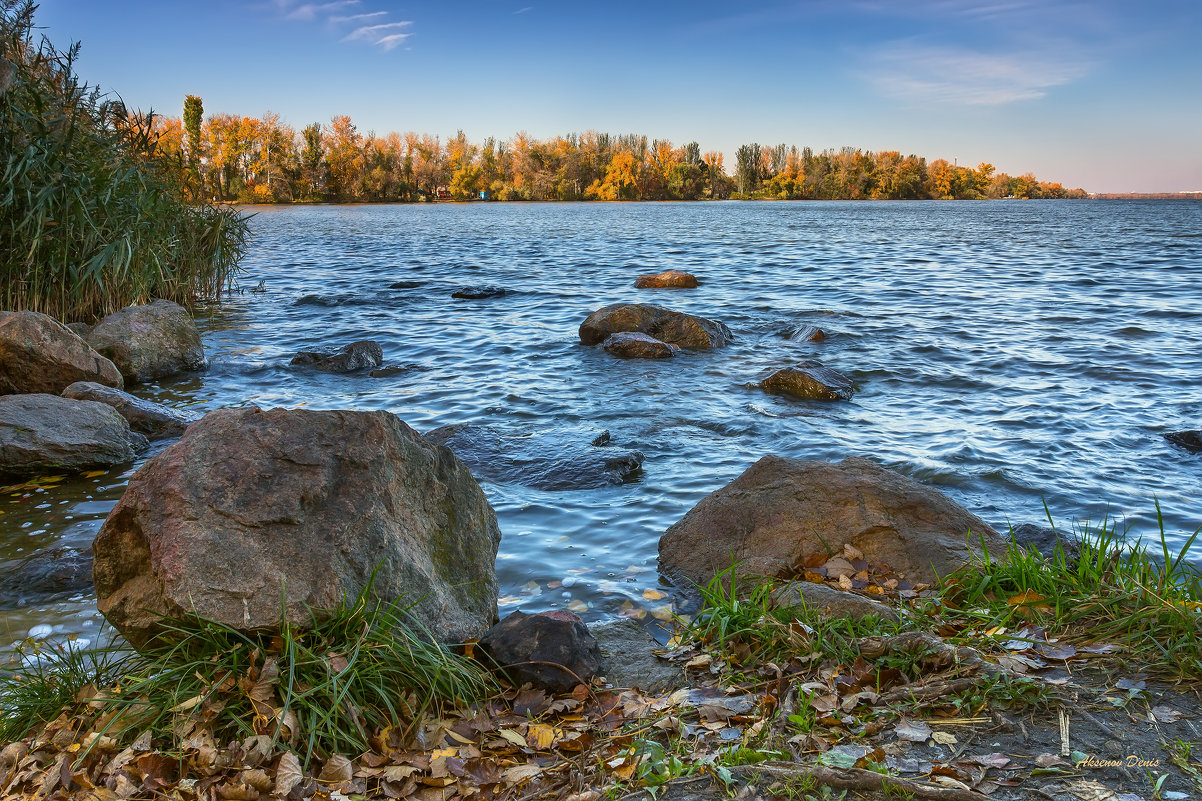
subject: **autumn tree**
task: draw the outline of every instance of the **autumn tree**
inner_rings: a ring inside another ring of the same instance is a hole
[[[201,182],[200,173],[202,125],[203,115],[203,104],[201,98],[193,95],[188,95],[185,99],[183,111],[183,128],[186,133],[187,148],[187,156],[191,175],[190,188],[194,195],[200,191]]]
[[[326,179],[327,190],[331,197],[341,200],[351,200],[356,199],[364,163],[364,155],[362,149],[362,138],[348,115],[338,115],[333,117],[324,138],[325,158],[327,166]]]

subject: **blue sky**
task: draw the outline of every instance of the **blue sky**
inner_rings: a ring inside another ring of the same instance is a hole
[[[209,0],[203,3],[178,0],[43,0],[37,21],[60,48],[73,39],[84,43],[78,70],[88,81],[119,93],[129,105],[178,116],[186,93],[202,96],[206,111],[256,115],[271,110],[296,127],[348,113],[362,132],[417,131],[449,136],[460,128],[473,140],[525,131],[537,138],[590,129],[619,133],[634,132],[724,151],[729,162],[742,142],[897,150],[972,164],[988,160],[1003,172],[1024,173],[1095,191],[1202,191],[1202,2],[1061,2],[1057,0],[810,0],[803,2],[650,2],[547,3],[534,0],[417,3],[394,0]]]

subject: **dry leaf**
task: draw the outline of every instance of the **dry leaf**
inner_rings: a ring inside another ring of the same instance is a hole
[[[318,776],[318,781],[324,784],[339,784],[352,780],[352,765],[348,758],[340,754],[334,754],[326,762]]]
[[[299,784],[303,781],[304,777],[298,757],[292,751],[285,751],[280,758],[276,769],[275,782],[276,795],[286,796]]]
[[[910,742],[924,743],[931,738],[933,733],[930,727],[924,721],[912,721],[903,717],[893,730],[899,739]]]

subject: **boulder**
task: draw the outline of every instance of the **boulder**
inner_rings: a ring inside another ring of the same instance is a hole
[[[774,590],[770,597],[774,606],[784,609],[799,607],[804,604],[808,608],[820,610],[826,617],[837,617],[859,619],[869,616],[874,616],[881,620],[898,621],[900,617],[895,609],[872,599],[822,583],[803,581],[792,581]]]
[[[0,395],[0,475],[37,475],[56,472],[73,472],[131,462],[148,443],[145,437],[130,430],[129,424],[109,406],[91,401],[74,400],[47,394]]]
[[[609,353],[622,358],[660,359],[673,357],[679,350],[678,346],[666,343],[645,334],[630,332],[621,332],[610,335],[601,346]]]
[[[684,348],[705,349],[721,347],[733,338],[730,331],[724,324],[701,317],[671,310],[653,304],[612,304],[594,312],[579,326],[579,337],[584,345],[594,345],[602,342],[616,332],[638,332]]]
[[[456,641],[475,635],[497,620],[495,558],[501,536],[494,513],[472,475],[449,450],[429,444],[391,413],[265,409],[251,407],[211,412],[136,472],[96,537],[94,574],[98,609],[136,646],[158,633],[160,616],[198,615],[244,630],[272,630],[278,626],[282,604],[289,620],[302,625],[310,621],[310,610],[329,608],[356,597],[369,585],[376,596],[413,605],[412,615],[438,637]]]
[[[507,292],[505,288],[490,286],[475,286],[461,288],[452,293],[452,298],[461,299],[481,299],[501,297],[505,296]]]
[[[129,423],[131,430],[144,435],[151,440],[180,436],[189,425],[202,417],[199,413],[169,407],[136,397],[123,391],[91,382],[82,381],[71,384],[62,393],[63,397],[79,400],[88,400],[106,404],[112,407]]]
[[[1202,452],[1202,431],[1198,430],[1186,430],[1184,431],[1172,432],[1164,434],[1165,439],[1173,444],[1195,453]]]
[[[825,332],[820,328],[810,325],[803,325],[789,330],[785,334],[786,338],[793,341],[805,342],[810,341],[823,341],[826,337]]]
[[[13,567],[0,571],[0,609],[22,608],[49,602],[73,595],[92,591],[92,556],[90,550],[82,551],[68,547],[55,547],[36,552]]]
[[[149,304],[128,307],[104,318],[88,334],[87,341],[97,352],[113,361],[127,382],[143,382],[205,368],[205,358],[199,332],[192,318],[184,308],[170,301],[158,299]]]
[[[781,369],[759,383],[759,387],[765,391],[774,394],[783,394],[802,399],[833,400],[849,400],[855,389],[848,377],[814,360],[805,360],[796,365]]]
[[[89,334],[93,326],[89,324],[81,322],[75,322],[71,323],[67,323],[66,327],[82,339],[86,340],[87,335]]]
[[[637,688],[645,694],[658,695],[685,684],[685,675],[680,663],[660,658],[653,652],[663,648],[641,625],[629,618],[590,626],[590,631],[598,643],[601,657],[598,672],[605,677],[607,683],[619,688]]]
[[[507,434],[489,427],[459,424],[440,427],[424,435],[429,442],[448,447],[466,464],[479,479],[500,483],[516,484],[550,491],[595,488],[622,483],[641,468],[644,456],[641,452],[609,446],[609,431],[557,428],[530,434]]]
[[[695,276],[687,272],[679,270],[669,270],[656,274],[638,276],[634,284],[635,288],[667,288],[671,289],[686,288],[696,288],[700,284]]]
[[[601,657],[598,644],[579,616],[569,611],[554,610],[532,614],[515,611],[488,630],[480,639],[479,646],[502,670],[516,687],[527,683],[555,694],[570,692],[578,683],[587,685],[600,666]]]
[[[1059,545],[1069,563],[1075,563],[1079,560],[1082,544],[1079,538],[1070,532],[1060,531],[1050,527],[1028,523],[1024,523],[1011,528],[1010,535],[1016,544],[1028,548],[1033,547],[1047,558],[1052,560]]]
[[[349,344],[338,350],[316,351],[301,351],[289,362],[293,365],[309,366],[324,372],[345,373],[380,367],[383,361],[383,350],[381,344],[373,340],[360,340]]]
[[[871,563],[890,567],[894,573],[916,582],[931,582],[965,564],[982,545],[994,556],[1004,556],[1007,544],[988,524],[936,490],[857,456],[835,463],[765,456],[730,483],[706,497],[661,536],[659,547],[660,569],[670,576],[703,585],[737,562],[736,575],[790,578],[800,574],[808,560],[824,556],[850,543]]]
[[[76,381],[92,381],[120,389],[123,385],[122,376],[113,362],[97,353],[75,333],[52,318],[39,313],[28,311],[14,312],[0,311],[0,395],[31,393],[59,394],[67,386]]]

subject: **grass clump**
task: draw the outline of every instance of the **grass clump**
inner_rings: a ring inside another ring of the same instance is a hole
[[[7,742],[27,736],[33,729],[64,714],[77,718],[76,732],[88,731],[123,742],[146,730],[177,743],[194,736],[210,737],[217,743],[263,735],[296,751],[307,764],[310,757],[371,751],[374,737],[404,743],[426,716],[448,705],[477,701],[495,689],[484,668],[457,655],[431,637],[397,602],[383,602],[366,592],[332,610],[315,611],[308,627],[283,622],[278,632],[261,638],[203,618],[164,620],[164,633],[138,654],[109,649],[89,651],[51,649],[51,659],[34,661],[34,667],[7,675],[0,684],[1,739]]]
[[[978,631],[1034,625],[1070,643],[1120,643],[1134,659],[1151,671],[1181,678],[1202,678],[1202,573],[1185,558],[1202,531],[1199,527],[1175,553],[1168,547],[1162,515],[1157,505],[1157,543],[1150,547],[1141,539],[1132,542],[1127,530],[1108,517],[1097,525],[1082,524],[1077,533],[1080,549],[1058,545],[1050,558],[1012,542],[1001,560],[982,556],[941,581],[939,602],[921,611],[944,622],[952,622]]]
[[[216,298],[235,271],[248,235],[246,218],[229,208],[188,203],[183,167],[158,152],[152,114],[131,114],[120,99],[109,97],[81,82],[74,72],[78,44],[63,52],[35,34],[32,0],[0,0],[0,308],[38,311],[65,321],[87,320],[159,296],[190,306],[196,301]]]

